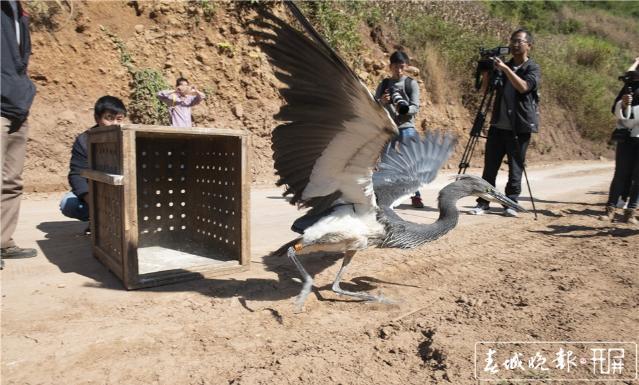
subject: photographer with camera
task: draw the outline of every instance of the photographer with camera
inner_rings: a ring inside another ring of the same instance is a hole
[[[398,127],[399,131],[399,135],[389,143],[389,148],[393,148],[398,144],[404,144],[411,138],[419,139],[419,135],[415,128],[415,116],[419,109],[419,86],[416,80],[403,74],[409,63],[409,58],[407,54],[401,51],[395,51],[390,57],[390,65],[391,77],[383,79],[376,89],[375,95],[375,99],[379,101],[388,112]],[[416,191],[414,196],[410,198],[412,206],[416,208],[424,208],[419,191]]]
[[[613,103],[612,112],[617,119],[616,128],[611,139],[616,142],[615,169],[614,175],[611,183],[608,200],[603,219],[614,220],[615,210],[619,197],[627,193],[628,203],[621,222],[635,224],[639,223],[636,218],[636,210],[639,205],[639,70],[639,57],[637,57],[624,76],[619,79],[624,81],[624,86]]]
[[[507,156],[509,168],[508,180],[505,190],[505,194],[516,203],[521,192],[521,181],[524,168],[526,152],[532,133],[538,132],[539,117],[538,102],[538,89],[541,79],[541,72],[540,67],[533,59],[528,56],[533,44],[533,37],[530,32],[524,29],[518,29],[511,34],[509,48],[512,59],[506,62],[496,56],[491,58],[494,63],[492,74],[487,68],[482,71],[482,90],[486,91],[491,81],[496,79],[500,81],[493,82],[496,91],[485,150],[483,178],[494,186],[503,157]],[[489,210],[489,202],[480,198],[477,201],[477,206],[470,210],[468,214],[481,215]],[[514,217],[518,214],[512,209],[504,208],[503,215]]]

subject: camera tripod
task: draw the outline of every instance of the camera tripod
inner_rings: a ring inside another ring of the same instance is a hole
[[[488,85],[482,97],[479,108],[474,120],[469,139],[465,147],[460,161],[458,174],[465,174],[467,169],[470,165],[470,161],[477,143],[480,138],[488,138],[481,134],[487,117],[493,103],[496,88],[503,87],[503,73],[497,70],[493,70],[490,75]],[[513,130],[515,149],[513,156],[520,162],[530,197],[534,215],[537,221],[537,212],[534,198],[532,194],[530,185],[520,148],[518,133],[513,121],[511,125]]]

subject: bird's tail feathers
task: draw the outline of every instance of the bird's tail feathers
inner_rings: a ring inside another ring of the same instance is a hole
[[[298,237],[289,242],[286,243],[276,250],[270,253],[269,256],[282,257],[287,255],[287,250],[291,247],[300,242],[302,238]]]

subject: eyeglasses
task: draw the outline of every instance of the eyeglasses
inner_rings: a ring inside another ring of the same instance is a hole
[[[521,39],[511,39],[510,42],[511,44],[516,45],[526,44],[529,43],[525,40]]]

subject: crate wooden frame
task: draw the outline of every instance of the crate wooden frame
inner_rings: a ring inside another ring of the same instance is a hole
[[[92,128],[88,133],[89,168],[82,173],[89,181],[89,203],[93,254],[122,281],[126,289],[148,287],[247,270],[250,262],[249,225],[249,204],[250,186],[248,182],[247,137],[243,131],[217,128],[181,128],[126,124],[128,125]],[[216,245],[222,254],[230,256],[229,262],[139,274],[138,248],[154,238],[160,241],[177,237],[180,229],[185,229],[184,220],[189,223],[188,234],[206,245]],[[193,210],[190,216],[182,213],[182,217],[167,215],[176,224],[156,232],[144,233],[146,224],[141,222],[148,205],[140,202],[151,203],[148,188],[142,184],[145,196],[137,189],[141,183],[151,183],[153,172],[174,177],[155,177],[156,186],[164,182],[163,189],[181,197],[169,205],[186,206],[185,210]],[[191,144],[189,151],[169,150],[171,143]],[[187,188],[166,188],[171,183],[175,183],[180,178],[191,185]],[[216,159],[214,165],[204,162],[203,158]],[[167,163],[170,157],[182,157],[175,162]],[[145,156],[157,157],[145,163]],[[138,170],[142,168],[155,168],[158,170]],[[205,217],[203,212],[209,212],[211,216]]]

